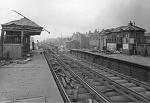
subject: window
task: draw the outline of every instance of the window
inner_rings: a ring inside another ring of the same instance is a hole
[[[21,43],[21,33],[20,32],[12,31],[6,31],[8,32],[4,33],[4,43],[15,44]]]

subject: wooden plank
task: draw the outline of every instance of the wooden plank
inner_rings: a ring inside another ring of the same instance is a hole
[[[4,57],[6,58],[10,58],[14,59],[21,58],[21,45],[19,44],[4,44]]]

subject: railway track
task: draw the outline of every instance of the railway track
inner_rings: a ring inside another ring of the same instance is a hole
[[[63,66],[62,65],[56,58],[52,53],[48,52],[49,53],[45,53],[45,56],[47,60],[50,67],[51,71],[53,75],[57,85],[63,98],[65,103],[99,103],[100,100],[102,100],[102,98],[98,96],[99,97],[95,97],[99,94],[96,92],[81,79],[81,78],[69,71],[67,67]],[[106,103],[108,103],[107,101]],[[98,94],[95,94],[96,93]],[[90,102],[91,101],[93,102]]]
[[[71,101],[69,102],[74,102],[73,100],[75,99],[77,103],[84,103],[83,100],[90,99],[93,101],[90,103],[146,103],[150,102],[150,99],[148,94],[149,92],[149,86],[144,83],[139,82],[136,80],[129,78],[131,77],[126,78],[126,77],[118,73],[114,74],[114,72],[107,70],[104,68],[92,63],[88,63],[84,60],[80,61],[73,57],[66,55],[55,55],[49,52],[47,54],[51,55],[51,64],[51,68],[54,68],[56,68],[54,70],[58,78],[58,81],[60,81],[60,86],[61,84],[63,89],[64,87],[64,92],[66,96]],[[67,84],[66,79],[63,78],[67,77],[70,84]],[[73,96],[69,95],[72,93],[69,91],[73,91]],[[54,67],[54,65],[58,65],[58,67]],[[67,86],[69,85],[73,85],[71,87]],[[50,58],[50,57],[46,56],[48,58]],[[74,89],[74,90],[71,89],[75,88]],[[57,68],[62,68],[60,69]]]
[[[117,84],[120,87],[126,90],[135,95],[136,95],[142,99],[147,100],[142,102],[150,102],[150,85],[144,82],[142,82],[138,80],[122,74],[117,72],[101,66],[97,64],[90,62],[87,61],[83,59],[80,59],[74,56],[70,55],[64,55],[64,56],[73,61],[78,63],[78,65],[81,65],[96,72],[99,75],[105,78],[107,79],[105,80],[113,81],[111,82],[115,84],[113,85]]]

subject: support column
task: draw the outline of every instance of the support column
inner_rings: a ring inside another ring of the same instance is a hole
[[[30,34],[27,39],[29,40],[27,40],[28,46],[28,54],[30,51]]]
[[[24,32],[25,31],[21,31],[21,54],[23,57],[24,47],[23,48],[24,44],[23,41],[24,43],[23,39],[24,35],[23,36]]]
[[[3,47],[4,41],[4,30],[2,28],[1,33],[1,45],[2,49],[1,50],[2,54],[2,58],[5,56],[3,55],[4,53],[3,54],[4,50],[3,48],[4,46]]]

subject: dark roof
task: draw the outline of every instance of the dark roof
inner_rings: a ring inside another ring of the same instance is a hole
[[[101,35],[105,35],[110,33],[115,29],[113,28],[109,29],[104,29],[106,30],[103,29],[100,33]]]
[[[145,31],[145,29],[139,27],[134,25],[129,25],[127,26],[122,26],[118,27],[111,31],[111,32],[115,32],[128,31]]]
[[[110,33],[116,33],[126,31],[140,31],[145,32],[145,29],[139,27],[134,25],[130,22],[127,26],[121,26],[116,28],[106,29],[101,31],[101,34],[106,35]]]
[[[32,21],[26,18],[22,18],[19,20],[15,20],[1,25],[3,26],[16,25],[21,26],[25,26],[34,27],[41,28],[39,25]]]

